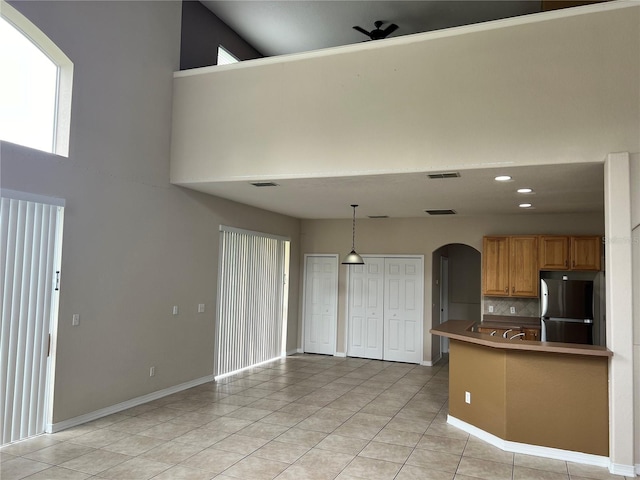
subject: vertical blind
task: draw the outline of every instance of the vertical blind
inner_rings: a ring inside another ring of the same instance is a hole
[[[3,197],[0,204],[2,281],[2,302],[0,344],[0,408],[2,416],[2,445],[44,432],[47,407],[46,388],[50,325],[57,299],[54,291],[56,279],[56,263],[59,258],[59,231],[63,209],[59,206]]]
[[[288,268],[288,240],[277,237],[225,227],[221,227],[218,308],[216,338],[215,376],[222,376],[282,356],[285,337],[287,292],[285,275]]]

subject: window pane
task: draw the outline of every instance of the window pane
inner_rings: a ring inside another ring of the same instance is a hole
[[[225,65],[239,62],[237,58],[222,46],[218,46],[218,54],[217,65]]]
[[[0,77],[0,139],[45,151],[52,152],[54,147],[55,118],[58,66],[36,46],[21,32],[0,16],[0,69],[3,73]]]

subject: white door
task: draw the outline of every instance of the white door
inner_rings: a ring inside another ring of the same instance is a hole
[[[383,359],[383,322],[384,310],[383,306],[384,278],[384,258],[364,257],[365,265],[356,265],[350,266],[349,279],[349,296],[348,339],[347,356],[377,359]]]
[[[338,281],[338,256],[307,256],[305,264],[304,321],[304,351],[310,353],[334,355],[336,347],[336,340]]]
[[[384,360],[418,363],[422,363],[422,347],[423,273],[422,260],[417,258],[385,258],[385,296],[384,335]]]

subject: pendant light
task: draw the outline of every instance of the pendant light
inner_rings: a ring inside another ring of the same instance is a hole
[[[342,262],[342,264],[351,265],[363,265],[364,263],[362,258],[355,250],[355,210],[358,205],[350,205],[353,209],[352,237],[352,249],[350,253],[346,256]]]

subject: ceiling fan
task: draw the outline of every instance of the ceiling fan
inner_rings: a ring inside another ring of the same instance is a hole
[[[384,29],[379,28],[385,23],[382,21],[375,21],[374,24],[376,28],[370,32],[367,31],[361,27],[355,25],[353,28],[358,31],[368,36],[372,40],[376,40],[383,39],[395,31],[399,27],[393,23],[389,25]]]

